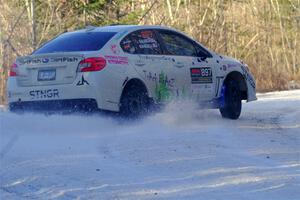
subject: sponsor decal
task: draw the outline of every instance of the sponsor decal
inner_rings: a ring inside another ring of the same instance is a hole
[[[221,68],[220,66],[220,70],[226,71],[230,69],[230,68],[234,68],[238,66],[239,65],[233,64],[229,64],[225,65],[224,64]]]
[[[120,52],[120,50],[119,50],[117,45],[116,44],[112,44],[110,48],[112,53],[117,54],[121,53]]]
[[[78,62],[78,58],[76,57],[56,57],[54,58],[39,58],[25,59],[27,58],[23,59],[20,59],[19,63],[20,62],[22,64],[39,64],[44,63],[42,64],[54,62],[58,63],[57,62],[61,63],[68,62]]]
[[[155,42],[157,41],[152,38],[142,38],[144,39],[139,39],[139,43],[141,44],[150,43],[157,43]]]
[[[148,81],[152,81],[157,83],[158,82],[164,82],[166,84],[167,88],[174,88],[175,84],[175,79],[173,78],[168,78],[166,74],[165,76],[163,72],[159,73],[161,74],[150,72],[145,71],[147,70],[143,70],[144,74],[144,76]]]
[[[135,61],[135,65],[141,67],[145,66],[145,62],[140,59]]]
[[[106,55],[105,58],[106,59],[108,63],[113,64],[121,64],[128,65],[128,57],[121,56],[111,55]]]
[[[159,102],[168,102],[173,100],[176,99],[186,98],[188,96],[188,92],[184,86],[181,88],[177,88],[175,85],[175,78],[169,78],[162,70],[160,73],[147,71],[148,70],[143,70],[144,76],[145,79],[154,83],[155,85],[155,99]]]
[[[144,38],[152,38],[153,36],[153,32],[149,30],[143,30],[145,31],[141,31],[141,36]]]
[[[192,84],[203,84],[212,83],[212,71],[210,67],[204,67],[200,68],[191,68],[190,70],[191,74],[191,78]]]
[[[150,48],[151,49],[158,48],[158,44],[156,40],[152,38],[142,38],[144,39],[140,39],[138,40],[139,48],[144,49]]]
[[[153,32],[149,30],[143,30],[145,31],[141,31],[139,36],[138,37],[139,39],[137,40],[138,46],[141,49],[152,49],[154,50],[159,47],[159,44],[158,43],[154,38]]]
[[[149,49],[158,48],[158,45],[155,43],[148,43],[146,44],[141,44],[140,43],[139,48],[144,49]]]
[[[49,59],[47,58],[43,58],[42,61],[44,63],[48,63],[49,61]]]
[[[176,97],[184,97],[186,96],[186,92],[185,88],[182,88],[182,90],[175,88],[175,78],[169,78],[163,71],[159,73],[146,71],[147,70],[143,70],[144,76],[147,80],[155,83],[155,97],[158,102],[165,102],[170,101]]]
[[[159,78],[158,83],[156,82],[155,90],[155,94],[158,101],[160,102],[164,102],[170,100],[171,96],[171,92],[167,84],[167,77],[162,71],[159,75]]]
[[[239,65],[233,64],[227,64],[227,68],[229,69],[230,68],[234,68],[238,66]]]
[[[157,82],[158,78],[157,73],[148,72],[145,70],[143,70],[144,74],[144,76],[148,81],[152,81]]]
[[[30,94],[31,99],[46,99],[59,98],[59,90],[57,89],[49,89],[45,90],[33,90],[29,91],[29,96]]]
[[[142,55],[138,57],[140,57],[140,59],[155,61],[155,60],[160,61],[161,59],[161,61],[165,60],[169,60],[170,62],[171,58],[167,56],[158,56],[160,55],[156,56],[152,56],[146,55],[147,56]]]
[[[155,40],[152,38],[146,38],[144,39],[139,39],[139,48],[143,49],[144,47],[144,49],[147,48],[158,48],[158,44],[157,44],[156,40]]]
[[[87,84],[85,85],[91,85],[88,83],[89,82],[85,80],[83,75],[82,74],[81,81],[80,79],[76,85],[79,86]]]

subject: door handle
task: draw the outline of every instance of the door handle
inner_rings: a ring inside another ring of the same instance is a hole
[[[138,59],[135,63],[136,66],[140,66],[141,67],[145,65],[145,63],[143,61],[139,60]]]
[[[175,66],[179,68],[180,68],[184,67],[184,63],[182,62],[177,62],[173,65]]]
[[[135,65],[141,67],[145,65],[145,63],[135,63]]]

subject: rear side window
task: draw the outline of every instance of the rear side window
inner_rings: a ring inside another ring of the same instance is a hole
[[[165,48],[168,54],[174,55],[187,56],[195,56],[198,54],[197,53],[192,41],[189,40],[181,35],[175,33],[170,31],[160,31],[159,34],[161,37],[164,43]]]
[[[101,49],[116,33],[114,32],[77,32],[73,33],[66,33],[59,36],[50,41],[35,51],[33,54],[53,53],[58,52],[65,52],[86,51],[96,51]]]
[[[120,44],[122,49],[123,49],[124,52],[128,53],[135,54],[137,53],[137,49],[131,38],[131,34],[127,36],[121,41],[121,43]]]
[[[124,51],[125,52],[135,54],[160,54],[162,53],[160,45],[157,39],[154,31],[150,30],[139,30],[141,31],[136,31],[130,34],[124,38],[121,42],[121,46]]]

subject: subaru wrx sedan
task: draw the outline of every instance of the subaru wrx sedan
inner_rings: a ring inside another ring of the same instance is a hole
[[[189,99],[210,107],[219,109],[223,117],[233,119],[239,118],[242,106],[242,100],[252,101],[256,99],[255,81],[246,64],[232,58],[215,53],[189,37],[185,34],[171,28],[159,26],[117,25],[116,26],[94,27],[89,27],[85,29],[61,34],[39,48],[30,55],[17,58],[11,69],[7,87],[9,107],[11,111],[33,109],[73,110],[80,109],[92,110],[97,109],[120,112],[126,116],[137,116],[148,111],[152,105],[162,105],[174,100]]]

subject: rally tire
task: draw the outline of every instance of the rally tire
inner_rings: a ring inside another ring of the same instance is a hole
[[[220,112],[223,118],[234,119],[238,119],[241,113],[242,105],[241,97],[241,93],[239,89],[238,84],[237,82],[233,80],[230,80],[225,83],[224,87],[223,98],[223,105],[221,105],[220,110]]]
[[[120,114],[125,117],[130,118],[136,118],[146,114],[149,112],[149,100],[146,89],[140,86],[137,86],[132,84],[128,87],[125,88],[122,94],[121,100],[120,103]]]

